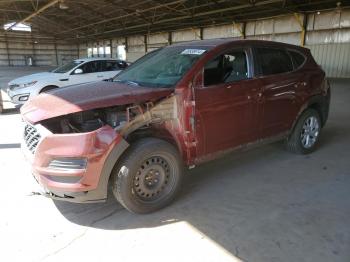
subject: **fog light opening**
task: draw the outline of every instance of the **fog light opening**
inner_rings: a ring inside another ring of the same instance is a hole
[[[48,167],[52,169],[71,170],[85,170],[87,165],[87,159],[85,158],[62,158],[58,159],[54,159],[49,163]]]
[[[30,96],[27,95],[19,97],[19,101],[27,101],[29,97]]]

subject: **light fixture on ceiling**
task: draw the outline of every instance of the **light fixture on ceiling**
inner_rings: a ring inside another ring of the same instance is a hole
[[[340,13],[342,8],[341,5],[342,3],[341,2],[337,2],[336,4],[337,8],[336,6],[336,11]]]
[[[69,6],[64,2],[66,1],[62,0],[60,1],[59,2],[59,7],[62,11],[63,10],[69,9]]]

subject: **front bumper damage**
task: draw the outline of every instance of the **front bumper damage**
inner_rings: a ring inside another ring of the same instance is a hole
[[[92,132],[84,133],[60,134],[53,134],[43,127],[38,124],[37,128],[41,130],[41,139],[36,147],[34,152],[28,149],[27,143],[22,143],[22,148],[26,157],[30,162],[32,166],[32,172],[35,179],[39,184],[42,189],[33,194],[39,194],[57,200],[61,200],[78,203],[85,203],[102,202],[107,199],[107,194],[108,180],[116,161],[128,146],[127,142],[109,126],[105,126]],[[77,162],[68,160],[86,159],[86,164],[81,166],[74,164]],[[64,165],[64,163],[73,164],[75,165]]]

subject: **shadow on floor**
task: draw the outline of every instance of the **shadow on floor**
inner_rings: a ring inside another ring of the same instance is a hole
[[[335,107],[326,126],[322,132],[319,148],[311,155],[295,155],[285,151],[281,142],[244,152],[233,154],[197,167],[187,172],[186,180],[181,193],[174,203],[162,210],[148,215],[138,215],[130,213],[114,200],[112,193],[105,204],[77,204],[55,201],[56,208],[70,221],[80,225],[107,230],[121,230],[156,227],[181,221],[185,221],[239,258],[250,261],[305,261],[305,255],[313,257],[308,261],[339,261],[350,256],[350,229],[349,225],[350,209],[350,168],[349,164],[350,144],[350,130],[348,98],[350,97],[350,92],[343,88],[336,99],[346,105]],[[310,252],[310,250],[319,250],[320,252]]]
[[[19,114],[20,112],[19,108],[14,108],[10,109],[2,109],[4,110],[0,113],[0,117],[2,115],[12,115]]]

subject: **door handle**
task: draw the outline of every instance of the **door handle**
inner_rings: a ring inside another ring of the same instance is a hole
[[[262,97],[262,93],[261,92],[257,94],[260,99]]]
[[[233,87],[230,85],[225,87],[228,89],[231,89]]]
[[[100,78],[104,76],[103,75],[99,75],[96,77]]]

